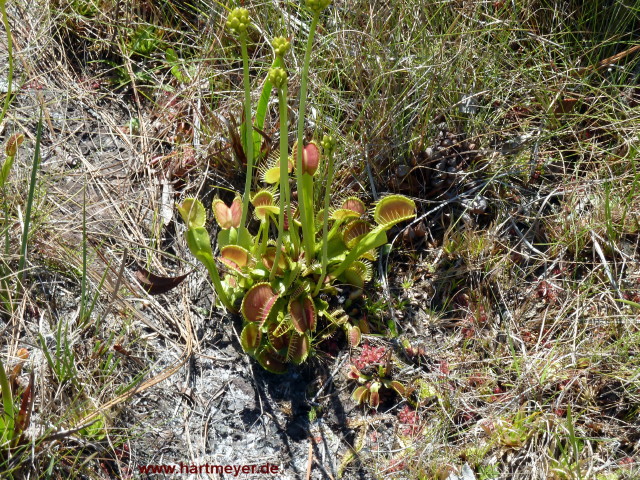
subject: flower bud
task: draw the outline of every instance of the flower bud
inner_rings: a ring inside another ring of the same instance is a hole
[[[335,141],[333,137],[325,134],[321,142],[321,145],[323,153],[324,154],[328,156],[332,154],[335,149]]]
[[[236,8],[230,12],[226,25],[232,33],[238,33],[245,32],[250,23],[248,10],[243,8]]]
[[[286,85],[287,79],[287,72],[282,68],[277,67],[269,69],[268,79],[275,87],[279,89]]]
[[[315,13],[319,13],[321,12],[328,7],[331,2],[331,0],[306,0],[306,3],[307,7]]]
[[[282,57],[289,51],[291,46],[290,41],[283,37],[277,37],[272,40],[272,46],[274,49],[276,57]]]

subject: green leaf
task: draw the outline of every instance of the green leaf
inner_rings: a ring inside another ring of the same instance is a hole
[[[238,229],[237,236],[237,245],[242,247],[249,251],[251,251],[254,245],[254,238],[249,232],[247,228],[242,226]]]
[[[308,265],[315,256],[315,219],[313,203],[314,194],[313,191],[313,177],[306,173],[301,174],[301,185],[298,186],[298,192],[299,208],[301,211],[301,222],[303,237],[303,243],[305,255]]]
[[[401,195],[390,195],[379,200],[376,205],[374,211],[374,220],[379,224],[388,228],[398,223],[415,217],[416,213],[416,207],[414,202],[408,198]]]
[[[0,188],[3,188],[7,180],[14,161],[15,156],[7,156],[1,170],[0,171]]]
[[[329,263],[336,261],[337,257],[344,255],[347,250],[345,245],[341,238],[337,237],[332,238],[334,239],[329,240],[328,245],[327,251],[328,251],[327,255],[329,259]]]
[[[272,373],[278,374],[282,374],[286,372],[287,368],[285,363],[286,359],[271,347],[268,346],[263,348],[255,357],[262,366],[264,368],[268,371]]]
[[[222,248],[228,245],[235,245],[237,242],[237,235],[238,237],[237,229],[233,228],[228,229],[220,230],[217,235],[217,243],[219,248]]]
[[[329,273],[335,277],[338,277],[358,259],[364,254],[369,251],[377,248],[387,243],[387,238],[385,230],[389,227],[383,226],[378,226],[362,238],[355,247],[351,250],[342,263],[339,264],[336,269]]]
[[[2,397],[2,401],[4,412],[1,418],[2,418],[4,424],[3,428],[0,428],[0,446],[4,446],[6,442],[11,441],[14,428],[14,422],[16,411],[12,394],[9,383],[2,361],[0,359],[0,385]]]
[[[186,198],[181,205],[177,205],[177,208],[183,220],[190,229],[204,226],[206,221],[206,210],[199,200],[192,198]]]
[[[173,64],[178,62],[178,57],[174,49],[172,48],[167,48],[165,51],[165,58],[167,62]]]
[[[279,182],[280,178],[280,169],[279,164],[270,168],[265,169],[262,173],[262,178],[263,182],[270,184],[275,184]]]
[[[219,299],[228,310],[232,312],[237,311],[230,302],[221,282],[211,247],[209,235],[204,227],[198,227],[194,228],[189,228],[185,233],[185,237],[189,248],[192,253],[200,262],[204,264],[207,269]]]
[[[259,325],[256,323],[248,323],[243,329],[241,333],[241,344],[244,351],[248,353],[253,354],[257,350],[260,345],[262,336]]]
[[[104,414],[98,413],[97,419],[91,423],[86,427],[80,430],[79,433],[89,438],[98,441],[103,441],[106,437],[106,420]]]
[[[354,286],[358,288],[363,288],[365,283],[370,280],[372,276],[372,272],[371,267],[369,264],[362,261],[355,261],[352,266],[345,270],[343,276],[346,282],[347,283]]]

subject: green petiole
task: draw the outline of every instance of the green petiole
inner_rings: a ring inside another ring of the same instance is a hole
[[[306,261],[309,266],[313,260],[315,248],[313,202],[313,190],[308,189],[309,181],[305,182],[303,177],[302,164],[304,128],[304,121],[306,113],[306,102],[308,83],[308,77],[311,52],[316,29],[319,19],[320,12],[316,11],[313,16],[306,48],[301,80],[300,97],[300,105],[298,114],[297,135],[296,168],[296,175],[298,195],[298,201],[302,226],[303,244]]]
[[[277,240],[275,261],[270,274],[270,281],[273,281],[276,272],[279,264],[281,253],[284,231],[284,223],[285,205],[287,209],[287,217],[291,228],[293,221],[291,215],[290,194],[288,180],[288,128],[287,121],[288,117],[287,106],[287,86],[286,82],[278,89],[279,105],[280,127],[280,181],[279,185],[280,193],[280,208],[278,222],[278,236]]]

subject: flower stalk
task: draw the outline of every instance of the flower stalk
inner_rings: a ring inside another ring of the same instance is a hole
[[[241,8],[236,8],[230,12],[226,25],[231,32],[238,35],[241,47],[243,66],[243,83],[244,89],[245,145],[247,161],[247,174],[243,198],[243,205],[240,226],[245,228],[248,212],[251,186],[253,175],[254,151],[252,120],[251,98],[248,57],[247,40],[247,30],[250,24],[249,14],[248,10]]]
[[[242,53],[243,63],[244,104],[245,128],[245,143],[247,162],[247,173],[245,182],[245,186],[243,198],[243,208],[240,226],[245,227],[246,223],[248,211],[248,207],[251,189],[251,184],[253,176],[254,150],[252,119],[248,57],[246,30],[240,33],[240,40]]]
[[[275,259],[270,275],[269,280],[273,280],[278,269],[282,250],[284,231],[284,224],[285,206],[290,227],[293,222],[291,212],[290,197],[288,175],[288,122],[287,99],[287,78],[286,71],[280,68],[270,70],[270,79],[278,89],[279,112],[280,128],[280,180],[279,184],[280,194],[280,205],[278,223],[278,234]]]
[[[314,233],[315,231],[313,210],[308,206],[313,204],[313,191],[303,188],[309,185],[309,180],[305,180],[305,175],[311,176],[303,172],[302,160],[303,154],[304,123],[306,112],[306,105],[308,81],[308,76],[311,54],[315,33],[319,19],[320,11],[314,10],[313,18],[309,31],[309,35],[306,47],[301,80],[300,95],[300,102],[298,115],[297,134],[296,163],[296,180],[298,195],[298,200],[302,227],[303,245],[307,264],[310,265],[314,257],[315,250]]]
[[[327,176],[326,178],[323,217],[322,244],[321,259],[321,273],[315,288],[314,295],[318,295],[325,280],[328,262],[328,225],[331,190],[334,172],[334,159],[333,154],[335,146],[335,142],[331,136],[325,135],[321,143],[323,154],[327,159]]]

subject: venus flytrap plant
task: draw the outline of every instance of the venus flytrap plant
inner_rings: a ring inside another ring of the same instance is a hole
[[[333,283],[349,284],[359,291],[372,276],[371,262],[376,258],[375,249],[387,242],[386,231],[394,225],[415,215],[415,205],[410,199],[397,195],[380,199],[372,213],[377,226],[367,222],[367,207],[358,197],[350,197],[331,203],[335,142],[326,135],[320,145],[315,142],[303,143],[304,115],[310,52],[319,15],[329,2],[325,1],[309,3],[314,15],[303,70],[297,141],[289,156],[287,94],[287,75],[282,57],[290,47],[288,41],[280,36],[272,42],[275,59],[264,84],[277,88],[280,123],[280,155],[276,161],[271,160],[260,166],[259,175],[267,186],[251,194],[252,161],[248,161],[244,197],[236,196],[230,206],[217,198],[213,200],[212,211],[220,229],[217,238],[219,253],[215,256],[206,227],[206,209],[197,199],[187,199],[177,207],[187,226],[186,238],[189,249],[207,268],[220,303],[231,312],[240,312],[244,321],[240,338],[243,349],[269,371],[283,374],[288,363],[301,364],[313,353],[314,345],[343,328],[351,346],[358,345],[361,331],[341,308],[331,308],[328,300],[335,290]],[[247,16],[242,9],[235,9],[226,24],[232,31],[239,32],[245,58]],[[249,202],[253,208],[253,216],[260,224],[254,236],[247,229]],[[293,201],[289,186],[290,174],[296,176],[297,202]],[[315,200],[314,189],[316,182],[325,186],[324,198]],[[245,90],[245,119],[251,120],[250,104]],[[254,145],[247,134],[245,148],[250,151]],[[273,225],[278,233],[275,239],[268,237]],[[319,168],[323,155],[327,160],[326,168]],[[320,179],[319,171],[326,171],[326,176]],[[246,158],[254,158],[251,150]],[[255,123],[261,121],[257,113]]]
[[[391,378],[392,365],[391,352],[384,353],[384,349],[381,347],[383,353],[379,356],[376,355],[376,349],[365,344],[362,352],[360,356],[354,360],[354,364],[350,365],[350,369],[348,373],[348,379],[355,380],[361,385],[356,388],[352,394],[352,399],[358,404],[368,403],[372,408],[377,409],[380,403],[380,390],[385,390],[394,391],[401,396],[406,396],[406,387],[400,382]]]

